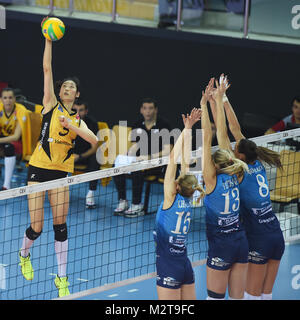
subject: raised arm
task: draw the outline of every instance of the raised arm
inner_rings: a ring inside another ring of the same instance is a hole
[[[224,107],[230,130],[235,140],[238,141],[244,138],[245,138],[241,131],[241,128],[239,122],[233,109],[228,99],[225,94],[224,105]]]
[[[208,92],[207,99],[207,100],[209,103],[213,118],[213,120],[216,126],[217,121],[217,117],[216,102],[213,97],[214,84],[215,78],[211,78],[207,87]]]
[[[188,165],[187,161],[189,161],[190,151],[191,153],[191,146],[190,142],[191,136],[191,130],[194,124],[200,120],[201,114],[201,110],[194,108],[191,113],[192,114],[182,115],[182,116],[185,127],[184,129],[178,138],[170,154],[169,161],[166,171],[164,179],[164,205],[173,201],[176,193],[176,185],[175,180],[177,165],[177,160],[180,154],[182,156],[183,170],[185,172]],[[187,142],[187,148],[184,147]],[[187,151],[188,146],[190,149]],[[185,152],[188,155],[184,155]]]
[[[202,97],[200,103],[202,112],[201,121],[201,126],[203,131],[202,142],[202,171],[203,177],[206,187],[206,192],[209,193],[212,191],[215,186],[216,182],[216,169],[212,159],[211,150],[212,134],[212,130],[208,112],[207,105],[208,96],[210,88],[209,89],[209,85],[203,93],[202,91]]]
[[[86,123],[82,120],[80,120],[80,127],[77,127],[71,124],[71,121],[63,116],[62,115],[59,119],[62,126],[69,129],[73,131],[77,134],[82,138],[88,142],[92,145],[94,145],[98,143],[98,139],[96,135],[87,127]]]
[[[181,156],[181,174],[186,174],[189,170],[190,162],[191,162],[192,140],[192,128],[195,123],[200,120],[202,111],[199,109],[194,108],[191,113],[191,115],[186,115],[188,116],[182,115],[182,116],[185,127],[182,138],[183,140],[183,152]]]
[[[216,79],[215,83],[217,88],[213,91],[213,97],[216,102],[216,109],[217,113],[216,118],[216,125],[217,131],[216,133],[219,147],[222,149],[231,150],[230,140],[229,140],[226,123],[225,113],[223,103],[223,98],[226,91],[229,86],[227,80],[227,79],[223,81],[224,78],[222,74],[220,78],[220,84]]]
[[[45,39],[45,46],[43,58],[43,62],[44,84],[44,89],[43,104],[44,108],[43,113],[47,113],[48,112],[57,104],[57,100],[55,95],[53,79],[52,66],[52,41]]]

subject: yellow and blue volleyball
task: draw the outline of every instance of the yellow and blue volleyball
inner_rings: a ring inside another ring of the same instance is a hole
[[[56,41],[60,39],[64,36],[65,30],[65,26],[63,22],[60,19],[52,17],[45,20],[42,25],[42,32],[45,38],[52,41]]]

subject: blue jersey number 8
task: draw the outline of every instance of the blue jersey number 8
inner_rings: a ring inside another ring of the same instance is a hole
[[[257,174],[256,179],[259,186],[259,193],[261,197],[267,197],[269,193],[269,188],[267,184],[266,183],[264,176],[260,174]]]

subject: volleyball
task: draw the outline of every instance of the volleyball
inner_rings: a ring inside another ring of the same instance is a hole
[[[45,38],[52,41],[56,41],[60,39],[64,36],[65,30],[65,26],[63,22],[60,19],[52,17],[50,18],[48,18],[43,22],[42,27],[42,32]]]

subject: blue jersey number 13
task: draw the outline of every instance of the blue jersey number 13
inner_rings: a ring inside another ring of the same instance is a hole
[[[227,192],[222,194],[225,198],[225,204],[224,211],[220,213],[222,214],[230,214],[232,211],[235,212],[239,209],[240,200],[239,197],[239,190],[238,188],[234,188],[231,190],[231,194],[234,200],[230,209],[230,191]]]

